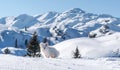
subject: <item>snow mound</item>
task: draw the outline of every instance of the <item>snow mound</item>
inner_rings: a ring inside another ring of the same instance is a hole
[[[61,58],[72,58],[73,56],[73,50],[74,52],[77,46],[79,50],[82,57],[88,58],[92,58],[107,57],[119,57],[120,55],[120,50],[119,52],[120,46],[119,48],[120,42],[119,44],[120,39],[110,39],[111,35],[109,38],[108,36],[109,40],[107,40],[106,42],[107,37],[105,37],[106,39],[103,40],[102,37],[100,40],[99,38],[97,39],[83,38],[78,38],[65,41],[53,46],[55,48],[59,51],[60,55],[58,56]],[[114,36],[116,36],[115,34]]]
[[[26,50],[24,49],[17,48],[11,47],[4,47],[6,48],[2,48],[1,51],[3,53],[5,52],[3,51],[7,48],[10,50],[10,54],[18,56],[25,56],[26,54]]]

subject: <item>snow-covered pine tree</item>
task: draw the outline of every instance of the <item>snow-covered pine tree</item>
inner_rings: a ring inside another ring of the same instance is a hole
[[[27,53],[28,55],[34,57],[39,55],[37,54],[36,53],[38,52],[40,56],[40,51],[39,42],[37,37],[37,33],[35,31],[34,33],[28,44],[27,49]]]

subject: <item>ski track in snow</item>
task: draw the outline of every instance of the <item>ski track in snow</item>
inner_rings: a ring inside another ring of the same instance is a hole
[[[106,58],[90,59],[67,59],[53,58],[55,59],[49,58],[40,58],[24,57],[20,57],[8,55],[4,55],[0,54],[0,70],[119,70],[120,68],[120,58]]]

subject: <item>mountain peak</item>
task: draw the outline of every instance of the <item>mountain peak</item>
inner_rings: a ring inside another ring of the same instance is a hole
[[[65,13],[84,13],[86,12],[79,8],[73,8],[71,9],[70,9],[64,12]]]
[[[16,17],[20,17],[21,18],[31,16],[27,14],[21,14]]]
[[[52,11],[50,11],[46,13],[50,14],[57,14],[59,12]]]

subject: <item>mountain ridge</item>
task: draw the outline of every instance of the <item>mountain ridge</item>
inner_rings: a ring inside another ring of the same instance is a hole
[[[88,37],[90,35],[90,37],[95,34],[95,38],[113,34],[116,32],[120,33],[120,18],[117,18],[110,15],[105,14],[99,15],[91,13],[88,13],[79,8],[73,8],[68,10],[67,10],[61,13],[55,12],[49,12],[42,14],[34,16],[29,15],[25,14],[22,14],[18,16],[14,17],[1,17],[0,20],[0,40],[1,46],[13,46],[15,38],[14,37],[14,36],[18,36],[20,34],[21,34],[23,39],[22,39],[18,37],[17,39],[20,40],[21,43],[20,46],[26,46],[23,43],[24,40],[27,39],[29,40],[30,37],[35,30],[37,32],[39,37],[39,41],[41,42],[44,37],[48,38],[50,41],[51,45],[53,45],[62,41],[69,39],[83,37]],[[12,40],[13,38],[13,40],[10,45],[9,42],[11,40]],[[8,42],[9,45],[5,44],[5,42]],[[13,35],[10,35],[11,31],[13,31],[12,34]],[[8,36],[8,38],[6,38],[4,36],[5,33],[6,37]],[[25,29],[26,27],[26,31]],[[7,33],[6,31],[7,29]],[[17,35],[15,34],[19,34]],[[89,34],[93,34],[91,35]]]

